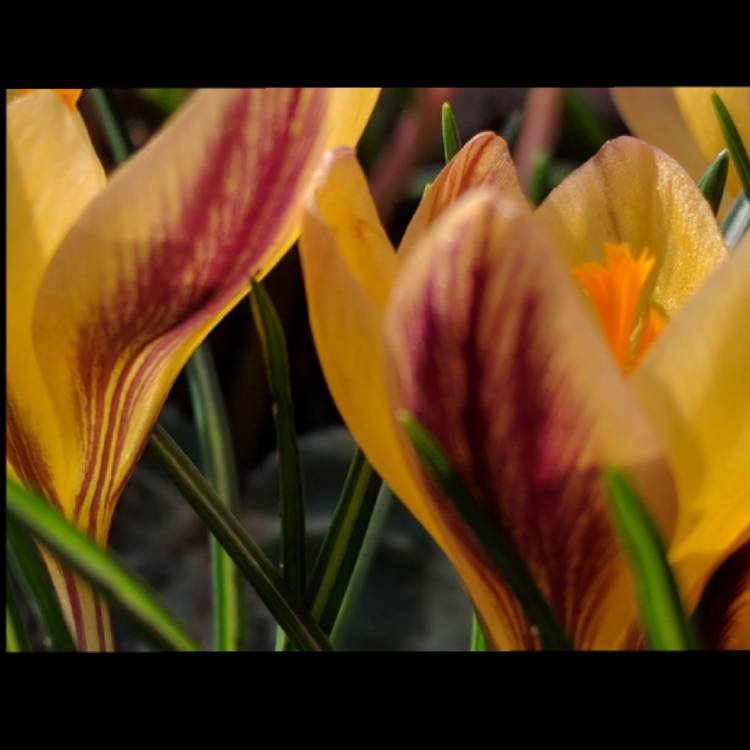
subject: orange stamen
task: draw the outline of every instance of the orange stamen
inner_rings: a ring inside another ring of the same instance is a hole
[[[588,262],[573,270],[573,274],[593,305],[603,333],[617,363],[624,372],[636,366],[643,354],[667,323],[666,319],[655,310],[651,309],[645,318],[634,343],[633,335],[637,322],[638,302],[645,284],[655,265],[655,259],[648,249],[643,249],[638,257],[634,258],[627,244],[604,244],[605,263]]]

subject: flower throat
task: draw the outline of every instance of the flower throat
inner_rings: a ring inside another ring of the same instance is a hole
[[[652,306],[645,314],[638,316],[638,302],[644,286],[654,267],[655,259],[649,250],[644,248],[636,259],[627,244],[604,244],[605,263],[588,262],[573,270],[573,275],[583,289],[594,308],[606,341],[620,369],[627,373],[635,368],[646,351],[666,325],[668,319]]]

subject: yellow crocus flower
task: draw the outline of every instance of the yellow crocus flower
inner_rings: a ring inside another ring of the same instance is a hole
[[[612,89],[612,95],[619,112],[632,133],[665,151],[679,162],[696,181],[700,178],[710,163],[726,145],[710,97],[711,92],[715,91],[721,96],[735,123],[744,143],[750,143],[750,87],[702,87],[650,88],[624,87]],[[728,199],[724,205],[739,194],[740,182],[735,165],[731,161],[726,186]]]
[[[75,104],[80,90],[16,90],[6,92],[7,138],[7,351],[6,464],[9,475],[39,492],[100,544],[105,546],[115,505],[178,373],[205,336],[247,292],[249,275],[267,273],[297,238],[305,195],[323,152],[336,145],[356,145],[375,103],[379,90],[351,89],[309,90],[234,90],[200,90],[150,142],[107,180]],[[111,649],[112,643],[108,613],[89,587],[46,555],[55,586],[80,649]]]
[[[625,469],[662,529],[687,607],[694,609],[710,575],[726,562],[711,611],[723,613],[714,641],[719,645],[750,646],[747,559],[750,526],[750,328],[750,237],[729,257],[713,214],[691,177],[664,152],[630,136],[616,139],[570,176],[533,213],[522,195],[504,142],[492,134],[480,134],[463,147],[428,190],[396,253],[380,224],[363,175],[351,150],[332,151],[309,199],[300,244],[312,330],[325,377],[343,419],[377,471],[441,546],[456,568],[494,646],[503,649],[537,648],[538,636],[450,504],[425,475],[393,413],[401,407],[411,412],[434,436],[478,502],[512,538],[577,649],[634,648],[640,641],[631,579],[605,510],[599,474],[606,464]]]

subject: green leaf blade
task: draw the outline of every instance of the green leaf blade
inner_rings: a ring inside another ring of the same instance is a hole
[[[338,617],[365,540],[382,482],[367,460],[359,447],[355,453],[330,526],[313,569],[306,597],[313,615],[327,634],[331,633]]]
[[[279,624],[296,644],[303,649],[317,651],[332,650],[329,640],[305,607],[301,597],[291,590],[280,576],[276,568],[249,536],[238,518],[217,498],[210,485],[163,427],[157,424],[152,433],[148,446],[148,450],[177,487],[196,513],[221,543],[245,578],[254,588]]]
[[[729,154],[727,149],[723,149],[715,158],[706,170],[698,183],[699,188],[710,205],[715,216],[718,212],[723,195],[729,167]]]
[[[720,96],[715,91],[710,95],[723,135],[739,176],[745,195],[750,197],[750,160],[738,130],[729,112]]]
[[[293,402],[291,393],[287,347],[282,325],[274,306],[263,285],[259,281],[251,280],[252,293],[250,298],[253,316],[260,340],[266,369],[268,385],[273,399],[273,414],[278,446],[282,529],[282,552],[284,577],[291,590],[300,595],[304,594],[306,577],[305,564],[305,513],[299,452],[296,437]]]
[[[235,465],[235,457],[226,409],[220,388],[214,360],[208,343],[204,342],[194,353],[186,367],[186,371],[199,440],[203,467],[207,478],[223,503],[236,513],[239,508],[239,487]],[[243,626],[242,595],[239,574],[231,559],[216,539],[211,535],[210,542],[212,571],[213,637],[215,650],[224,652],[238,651],[241,647]]]
[[[613,524],[629,561],[636,588],[641,616],[649,644],[653,650],[684,650],[695,648],[695,637],[690,622],[683,609],[675,579],[667,560],[665,548],[658,531],[649,516],[641,500],[622,472],[608,467],[603,473],[603,481],[607,491],[608,505]]]
[[[442,136],[443,142],[444,160],[446,164],[456,155],[460,149],[462,144],[460,134],[456,120],[449,102],[445,102],[442,106],[441,116]]]
[[[490,650],[476,613],[472,615],[471,637],[470,644],[470,651],[475,652],[486,652]]]
[[[148,588],[124,568],[118,561],[70,523],[54,508],[34,494],[18,485],[10,479],[6,479],[8,511],[14,519],[82,575],[113,604],[119,607],[142,626],[158,645],[175,650],[194,651],[199,648],[177,622],[155,598]]]
[[[16,599],[11,578],[9,571],[6,570],[6,652],[11,653],[28,652],[32,651]]]

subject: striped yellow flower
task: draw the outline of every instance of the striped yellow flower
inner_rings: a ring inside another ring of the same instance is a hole
[[[404,407],[432,433],[489,517],[509,534],[578,649],[634,648],[640,641],[630,575],[607,518],[600,479],[602,466],[617,465],[630,475],[663,532],[687,607],[694,609],[711,574],[720,569],[711,604],[713,626],[704,631],[709,645],[750,647],[748,543],[750,536],[750,378],[750,235],[729,257],[712,211],[689,175],[667,154],[635,138],[617,138],[566,179],[534,213],[522,196],[504,142],[492,134],[481,134],[465,145],[428,190],[396,253],[383,230],[353,152],[344,148],[331,153],[307,204],[300,245],[312,329],[325,376],[342,417],[375,468],[440,545],[458,571],[493,644],[502,649],[538,648],[538,637],[449,502],[425,476],[393,414]]]
[[[8,338],[6,431],[8,473],[41,494],[104,546],[117,500],[179,371],[205,336],[247,292],[249,275],[266,273],[295,241],[310,181],[324,151],[335,145],[355,145],[375,104],[378,90],[268,90],[209,90],[196,93],[161,131],[107,181],[75,104],[78,90],[17,90],[6,93],[7,135],[7,246]],[[95,650],[112,648],[108,614],[89,588],[47,555],[54,582],[80,649]]]

